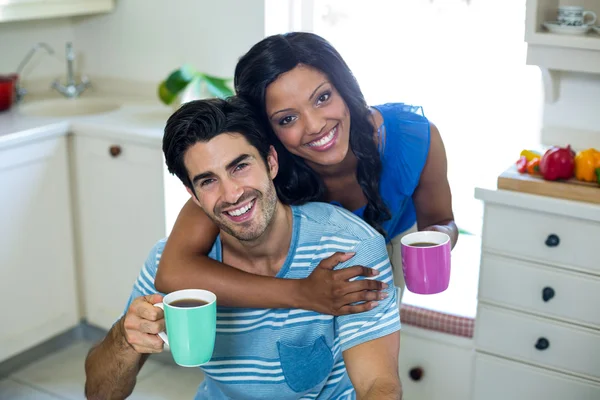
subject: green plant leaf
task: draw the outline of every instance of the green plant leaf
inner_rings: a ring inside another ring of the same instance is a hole
[[[232,80],[230,79],[226,79],[208,75],[201,73],[202,79],[205,83],[207,87],[208,92],[212,95],[217,97],[224,98],[231,96],[234,94],[230,87],[226,84]]]
[[[167,78],[159,84],[158,95],[161,101],[167,105],[171,104],[174,100],[187,86],[191,82],[198,77],[199,74],[189,65],[185,64],[178,69],[171,72]]]
[[[192,83],[197,84],[204,83],[207,92],[211,95],[215,97],[225,98],[233,95],[235,93],[228,84],[233,80],[230,78],[222,78],[205,74],[198,72],[187,63],[178,69],[172,71],[166,79],[159,84],[158,89],[158,98],[165,104],[170,105],[178,96],[182,92]]]

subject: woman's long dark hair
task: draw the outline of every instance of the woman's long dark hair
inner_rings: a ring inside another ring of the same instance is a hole
[[[390,218],[390,213],[379,192],[382,164],[373,135],[373,127],[370,121],[370,112],[357,81],[341,56],[329,42],[314,33],[293,32],[267,37],[252,47],[239,61],[235,70],[234,83],[237,95],[243,98],[257,107],[257,112],[268,128],[269,135],[279,155],[280,170],[275,182],[282,200],[290,204],[299,204],[309,201],[319,201],[323,199],[325,188],[322,178],[299,157],[290,153],[282,144],[271,129],[266,111],[266,88],[282,74],[301,64],[315,68],[325,74],[340,94],[348,107],[351,119],[349,144],[358,161],[356,178],[368,202],[364,211],[363,219],[385,236],[381,223]]]

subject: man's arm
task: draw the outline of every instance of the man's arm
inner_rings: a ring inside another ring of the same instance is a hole
[[[343,356],[350,379],[360,400],[373,399],[401,399],[402,393],[398,370],[398,361],[400,341],[400,322],[398,302],[398,292],[393,284],[392,268],[390,264],[384,239],[380,234],[362,241],[356,248],[356,258],[361,264],[372,268],[380,272],[379,279],[390,286],[384,291],[389,295],[380,301],[378,307],[360,314],[340,316],[336,318],[337,329]]]
[[[122,320],[118,321],[108,333],[104,340],[93,347],[88,354],[85,363],[86,380],[85,385],[85,397],[90,400],[123,399],[129,396],[132,392],[136,383],[136,377],[149,355],[135,352],[131,346],[125,341],[122,332]]]
[[[398,368],[398,359],[400,340],[400,332],[395,332],[386,336],[360,344],[343,352],[343,356],[350,379],[354,387],[359,400],[369,400],[373,399],[382,400],[398,400],[402,398],[402,391]]]
[[[111,329],[103,341],[91,349],[86,359],[85,366],[86,375],[85,394],[87,399],[123,399],[129,396],[135,387],[137,375],[151,352],[156,353],[163,351],[163,341],[156,334],[164,329],[163,311],[152,304],[162,301],[162,296],[156,294],[136,298],[130,305],[126,314]]]

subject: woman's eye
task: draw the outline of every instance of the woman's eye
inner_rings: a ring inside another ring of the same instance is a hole
[[[327,101],[331,97],[331,93],[329,92],[325,92],[319,96],[317,100],[318,103],[322,103]]]
[[[279,124],[282,125],[286,125],[294,121],[295,119],[295,117],[291,116],[287,116],[280,120]]]

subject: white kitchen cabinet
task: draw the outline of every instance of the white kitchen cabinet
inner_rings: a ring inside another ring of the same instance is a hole
[[[30,20],[46,18],[66,17],[111,12],[114,8],[114,0],[4,0],[0,2],[0,22],[14,21],[19,20]]]
[[[399,373],[403,388],[403,400],[464,400],[470,398],[474,356],[474,351],[471,339],[446,334],[403,325],[401,333],[401,347],[399,359]]]
[[[78,207],[78,237],[79,261],[82,279],[81,290],[87,322],[101,328],[109,329],[122,313],[135,281],[153,245],[166,235],[165,222],[165,201],[163,177],[163,160],[160,146],[152,147],[121,140],[75,135],[74,140],[74,166]]]
[[[77,325],[79,318],[76,289],[73,232],[66,137],[50,138],[0,149],[0,291],[2,302],[2,316],[0,324],[0,362],[69,329]]]
[[[600,236],[600,205],[503,190],[476,189],[476,198],[483,200],[485,206],[477,318],[474,335],[476,352],[473,400],[513,399],[517,400],[542,399],[573,399],[590,400],[600,398],[600,313],[597,299],[600,292],[600,266],[597,261],[597,240]]]

